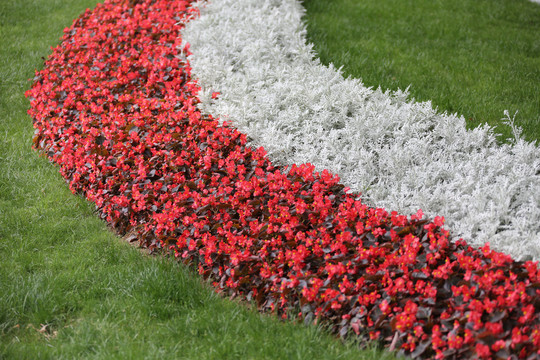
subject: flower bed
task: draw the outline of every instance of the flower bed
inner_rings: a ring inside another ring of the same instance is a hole
[[[181,53],[180,29],[197,12],[190,8],[190,1],[155,0],[151,1],[113,0],[84,13],[64,34],[63,40],[46,62],[44,69],[36,74],[33,87],[27,92],[35,127],[34,146],[56,163],[72,190],[95,202],[102,217],[121,234],[130,234],[148,249],[167,251],[194,267],[221,292],[253,301],[261,310],[287,317],[326,322],[341,336],[352,334],[377,340],[414,357],[428,358],[459,357],[538,357],[540,346],[540,274],[535,262],[514,262],[510,256],[490,250],[488,246],[475,250],[463,241],[451,242],[442,217],[425,220],[421,211],[409,217],[366,206],[328,171],[316,172],[311,164],[295,165],[286,168],[273,165],[262,148],[253,149],[246,145],[246,135],[198,110],[198,85],[191,79],[191,70]]]
[[[344,185],[362,194],[364,203],[410,215],[420,208],[429,216],[444,215],[454,236],[466,238],[470,244],[481,248],[488,241],[494,249],[507,253],[520,260],[540,260],[540,148],[519,139],[515,145],[499,145],[488,125],[467,131],[464,117],[438,113],[431,105],[408,100],[406,92],[391,93],[365,87],[358,79],[344,79],[339,70],[321,65],[306,40],[305,27],[301,20],[304,11],[299,0],[215,0],[201,6],[201,16],[187,24],[181,35],[191,46],[190,64],[203,89],[200,96],[202,110],[230,123],[249,136],[252,145],[265,147],[271,160],[286,164],[310,162],[319,171],[326,169],[339,175]],[[223,93],[219,99],[211,99],[210,94],[215,91]]]

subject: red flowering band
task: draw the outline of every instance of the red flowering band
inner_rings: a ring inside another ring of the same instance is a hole
[[[421,212],[409,217],[366,206],[338,182],[338,177],[324,171],[318,174],[310,164],[280,168],[266,158],[264,149],[246,147],[246,136],[197,110],[197,84],[191,79],[190,68],[180,52],[180,29],[195,13],[188,1],[153,0],[145,1],[112,0],[82,15],[64,34],[63,40],[46,62],[44,69],[36,74],[33,87],[28,92],[35,129],[34,146],[58,164],[72,191],[81,193],[96,204],[100,214],[121,234],[131,234],[150,250],[164,249],[199,270],[220,292],[252,301],[262,310],[274,312],[282,316],[327,322],[341,337],[350,334],[376,339],[413,357],[428,358],[540,358],[540,274],[535,262],[515,262],[507,255],[491,251],[488,246],[475,250],[462,241],[450,242],[448,231],[443,229],[444,219],[424,220]]]

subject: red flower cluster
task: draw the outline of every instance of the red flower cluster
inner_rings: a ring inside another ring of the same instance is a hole
[[[179,30],[193,14],[189,1],[152,0],[144,1],[111,0],[78,18],[35,78],[33,88],[27,92],[36,131],[33,144],[59,166],[71,189],[96,203],[100,213],[120,234],[135,234],[141,245],[153,250],[163,249],[197,268],[219,290],[231,296],[241,296],[257,304],[260,309],[281,315],[326,322],[343,337],[353,333],[379,340],[417,358],[538,358],[540,347],[540,275],[536,262],[516,263],[509,256],[491,251],[488,246],[478,250],[470,247],[463,241],[449,242],[449,233],[442,228],[445,219],[423,220],[421,212],[409,217],[366,206],[339,183],[338,177],[324,171],[318,174],[310,164],[283,168],[272,165],[262,149],[246,148],[246,136],[197,110],[197,84],[191,79],[189,66],[181,55]]]

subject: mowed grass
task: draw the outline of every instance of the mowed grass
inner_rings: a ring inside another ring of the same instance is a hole
[[[304,0],[303,5],[307,8],[308,39],[315,44],[315,50],[324,64],[333,63],[338,67],[343,66],[344,75],[362,79],[365,85],[392,90],[410,88],[411,97],[423,101],[431,100],[439,110],[464,115],[470,128],[485,122],[495,127],[504,138],[513,137],[511,129],[500,120],[508,109],[512,117],[517,110],[516,124],[523,128],[525,138],[529,140],[540,139],[540,5],[526,0]]]
[[[393,358],[391,354],[379,352],[373,348],[361,352],[353,341],[344,343],[320,328],[279,321],[274,316],[262,315],[242,304],[221,298],[195,274],[171,259],[147,256],[112,234],[94,212],[94,206],[80,197],[72,194],[54,166],[31,150],[32,124],[26,113],[29,104],[23,95],[36,68],[40,68],[50,52],[49,47],[57,44],[64,28],[86,8],[96,5],[96,0],[0,0],[0,359],[296,359],[370,359]]]

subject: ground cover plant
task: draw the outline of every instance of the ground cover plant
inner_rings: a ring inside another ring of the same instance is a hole
[[[537,146],[522,140],[509,112],[507,122],[515,128],[514,144],[499,145],[490,127],[486,126],[467,131],[464,117],[438,113],[429,102],[421,103],[408,100],[405,91],[385,92],[367,87],[358,79],[345,79],[336,68],[322,65],[306,40],[306,33],[302,19],[304,11],[299,1],[222,0],[205,3],[201,8],[201,16],[187,24],[182,33],[186,42],[190,44],[190,64],[202,87],[200,109],[230,123],[248,135],[252,146],[264,146],[272,161],[282,164],[311,162],[319,172],[326,169],[339,175],[344,185],[361,194],[365,204],[411,215],[420,207],[429,217],[445,215],[448,229],[457,237],[464,237],[473,245],[480,247],[489,242],[494,249],[508,253],[520,260],[540,258],[540,151]],[[214,92],[222,93],[217,99],[211,97]]]
[[[190,15],[186,2],[154,1],[143,2],[111,1],[82,16],[66,32],[62,43],[53,52],[28,93],[35,129],[34,146],[58,164],[71,189],[95,202],[102,217],[117,230],[150,249],[168,251],[195,268],[223,293],[251,300],[261,309],[286,317],[323,321],[342,336],[350,334],[376,339],[414,357],[507,357],[536,358],[540,347],[539,303],[540,281],[536,262],[515,262],[507,255],[489,250],[489,245],[475,250],[461,240],[451,243],[442,218],[424,219],[421,211],[409,217],[366,206],[328,171],[316,172],[311,164],[282,167],[272,164],[262,148],[248,148],[246,135],[198,110],[198,86],[191,78],[191,70],[181,51],[190,54],[177,32]]]
[[[363,79],[365,85],[395,90],[410,87],[411,95],[422,101],[431,101],[442,111],[464,115],[469,129],[486,122],[507,138],[513,139],[512,130],[500,120],[504,117],[504,110],[509,110],[511,114],[519,110],[515,123],[523,128],[525,138],[531,141],[540,138],[540,18],[540,6],[527,0],[517,1],[464,0],[454,1],[346,1],[304,0],[303,4],[307,10],[306,20],[309,40],[324,64],[334,63],[338,67],[343,66],[344,74]]]
[[[185,266],[162,258],[145,256],[112,234],[94,213],[95,205],[70,192],[57,168],[31,149],[33,132],[32,122],[26,113],[30,103],[24,96],[36,68],[43,68],[43,57],[47,57],[58,42],[62,32],[87,7],[93,8],[98,1],[62,0],[1,0],[0,5],[0,359],[236,359],[240,358],[263,359],[366,359],[393,358],[390,354],[374,350],[360,351],[354,342],[343,343],[319,328],[298,326],[247,310],[246,306],[222,299],[193,272],[187,271]]]

